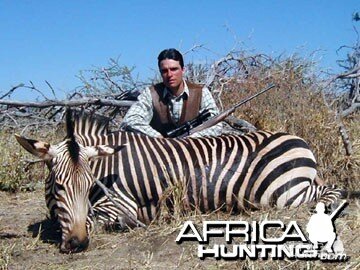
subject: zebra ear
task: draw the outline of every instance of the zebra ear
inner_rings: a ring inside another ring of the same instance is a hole
[[[89,158],[93,158],[112,155],[116,153],[122,149],[126,147],[126,144],[122,144],[124,145],[116,146],[103,145],[93,146],[87,146],[86,148],[86,152]]]
[[[53,149],[50,144],[45,142],[29,139],[28,139],[17,134],[15,134],[15,137],[19,144],[26,150],[32,154],[44,160],[49,160],[53,158],[56,154],[56,153]]]

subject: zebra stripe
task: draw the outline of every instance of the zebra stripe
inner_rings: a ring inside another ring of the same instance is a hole
[[[300,138],[284,133],[274,133],[262,131],[247,134],[242,136],[232,135],[217,137],[177,139],[158,139],[125,132],[109,132],[106,122],[78,114],[75,121],[75,133],[82,145],[86,146],[91,145],[105,144],[114,145],[127,144],[127,148],[113,156],[89,163],[95,178],[101,180],[119,193],[119,200],[133,212],[135,203],[138,209],[138,219],[149,223],[156,215],[159,201],[166,188],[180,181],[185,183],[187,190],[184,200],[189,207],[196,207],[205,212],[223,207],[236,212],[242,209],[256,209],[264,206],[289,207],[321,198],[323,188],[315,188],[314,181],[316,174],[316,166],[315,159],[307,144]],[[92,191],[92,200],[95,207],[101,208],[102,203],[98,201],[100,196],[103,202],[108,202],[102,191],[95,185]],[[103,207],[102,212],[107,212],[106,207]],[[128,197],[130,193],[134,199]]]
[[[295,207],[304,203],[316,200],[333,203],[340,195],[341,191],[333,187],[317,186],[314,181],[316,177],[316,161],[307,144],[301,138],[284,133],[275,133],[260,131],[242,135],[226,135],[215,137],[172,139],[159,139],[121,131],[110,132],[108,119],[74,111],[67,119],[67,139],[52,148],[55,156],[48,164],[51,171],[45,185],[47,203],[51,216],[59,219],[63,234],[62,251],[71,252],[86,248],[94,215],[101,223],[134,226],[138,221],[148,223],[159,214],[160,203],[164,200],[171,207],[171,195],[168,200],[164,199],[172,188],[182,187],[184,209],[196,208],[204,212],[221,209],[231,212],[236,212],[246,209],[257,209],[269,206],[278,207]],[[121,144],[126,147],[109,156],[88,161],[92,151],[98,153],[110,146],[117,150]],[[31,140],[22,144],[28,151],[35,152],[29,145],[35,142]],[[49,148],[43,147],[42,151],[46,152]]]

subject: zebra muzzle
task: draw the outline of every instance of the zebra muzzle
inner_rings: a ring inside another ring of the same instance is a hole
[[[82,240],[80,240],[77,236],[73,236],[66,240],[61,244],[61,249],[60,247],[61,252],[66,253],[75,253],[83,251],[87,249],[89,245],[89,238],[87,237]]]

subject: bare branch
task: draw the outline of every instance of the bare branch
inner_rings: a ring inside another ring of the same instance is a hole
[[[118,85],[118,84],[113,81],[109,75],[107,70],[104,68],[102,70],[104,73],[107,80],[118,89],[121,93],[125,91]]]
[[[1,95],[0,100],[6,97],[11,95],[15,90],[19,88],[24,87],[24,84],[22,83],[18,85],[14,87],[13,87],[6,93],[2,96]]]
[[[350,107],[349,107],[345,110],[342,111],[341,114],[342,117],[346,117],[353,113],[357,110],[360,109],[360,103],[352,103]]]
[[[51,90],[54,97],[56,100],[56,95],[54,90],[50,83],[46,80],[45,81],[46,83]]]
[[[39,93],[45,100],[50,100],[47,98],[48,97],[44,95],[42,91],[35,87],[35,86],[31,80],[30,82],[31,86],[26,86],[25,84],[24,88],[27,88],[35,91]]]
[[[342,139],[346,154],[346,156],[351,156],[353,152],[352,148],[352,144],[348,135],[348,133],[340,117],[336,117],[336,122],[338,123],[339,131],[340,135]]]
[[[62,106],[71,107],[91,104],[92,105],[112,106],[117,107],[130,107],[135,101],[121,100],[100,99],[98,98],[82,98],[84,99],[70,100],[50,100],[42,102],[27,102],[8,100],[0,100],[0,105],[5,105],[17,107],[26,106],[24,107],[45,108],[55,106]]]
[[[195,45],[183,53],[185,55],[191,52],[193,52],[200,49],[204,48],[204,44],[195,44]]]

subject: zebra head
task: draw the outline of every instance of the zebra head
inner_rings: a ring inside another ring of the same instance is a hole
[[[89,229],[86,225],[89,208],[89,192],[95,180],[89,165],[89,160],[96,157],[112,155],[125,146],[119,146],[113,147],[104,145],[90,146],[83,146],[79,141],[74,133],[73,125],[71,119],[67,116],[67,136],[63,141],[55,145],[40,141],[25,138],[19,135],[15,135],[18,142],[30,153],[46,161],[50,170],[49,180],[50,186],[50,192],[53,198],[55,207],[55,214],[60,224],[62,232],[62,236],[61,251],[69,253],[82,251],[88,247],[89,241]]]

